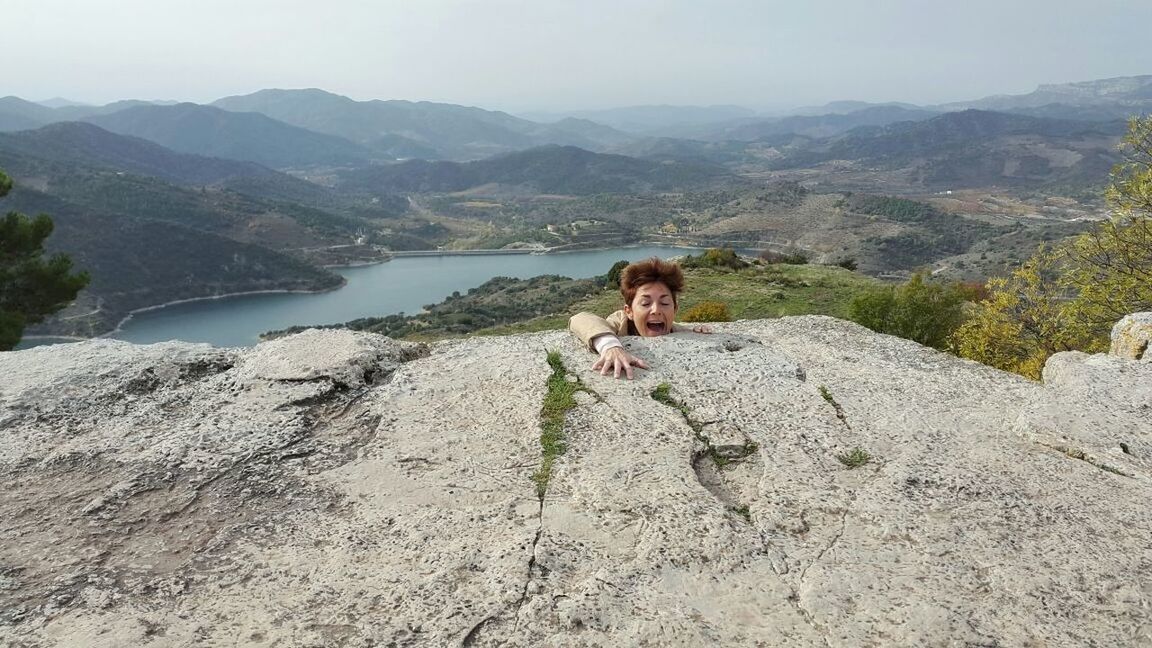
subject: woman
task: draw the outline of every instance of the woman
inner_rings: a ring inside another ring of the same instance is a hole
[[[687,330],[708,334],[712,330],[704,325],[689,329],[673,324],[678,307],[678,294],[683,290],[684,278],[679,265],[654,257],[647,260],[630,264],[621,273],[620,287],[625,306],[604,319],[594,314],[584,312],[574,315],[570,320],[570,330],[584,343],[600,356],[592,368],[605,376],[611,371],[616,379],[624,372],[629,379],[633,378],[633,366],[648,369],[648,365],[641,359],[627,352],[618,338],[624,335],[651,337]]]

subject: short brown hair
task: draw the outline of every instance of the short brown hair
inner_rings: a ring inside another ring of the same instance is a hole
[[[642,261],[631,263],[622,270],[620,277],[620,288],[625,304],[630,305],[640,287],[653,282],[661,282],[667,286],[676,304],[678,294],[684,288],[684,278],[681,268],[677,263],[664,261],[656,256]]]

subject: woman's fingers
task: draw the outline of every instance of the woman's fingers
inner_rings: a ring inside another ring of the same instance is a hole
[[[647,369],[649,368],[645,361],[628,353],[618,346],[605,351],[593,365],[592,369],[605,376],[611,372],[614,378],[619,378],[622,371],[629,379],[633,379],[633,366]]]

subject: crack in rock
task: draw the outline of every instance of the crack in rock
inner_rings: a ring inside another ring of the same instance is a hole
[[[840,519],[840,528],[831,540],[817,555],[811,562],[804,566],[799,575],[798,586],[790,589],[791,593],[788,599],[793,606],[803,617],[809,625],[819,632],[823,643],[827,646],[831,645],[827,636],[827,629],[817,621],[811,611],[804,606],[800,590],[804,587],[807,573],[810,568],[820,562],[826,553],[835,547],[845,533],[846,527],[846,520],[849,510],[845,509],[842,513]]]
[[[539,525],[532,543],[531,552],[527,570],[526,579],[519,599],[516,604],[516,608],[515,621],[513,631],[519,630],[520,616],[523,606],[527,601],[529,597],[529,589],[533,583],[537,560],[537,547],[543,532],[543,504],[541,503],[539,514]]]
[[[467,648],[471,646],[479,636],[483,628],[490,622],[496,619],[494,615],[489,615],[480,620],[479,622],[472,626],[462,639],[460,644],[461,648]]]

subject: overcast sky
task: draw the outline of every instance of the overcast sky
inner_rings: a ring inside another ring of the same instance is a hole
[[[127,98],[205,101],[261,89],[318,87],[357,99],[401,99],[440,101],[516,111],[596,108],[643,104],[736,104],[763,109],[818,104],[841,99],[934,103],[1029,92],[1039,84],[1152,73],[1152,0],[747,0],[108,0],[0,0],[0,34],[6,55],[0,93],[38,101],[56,96],[96,104]]]

